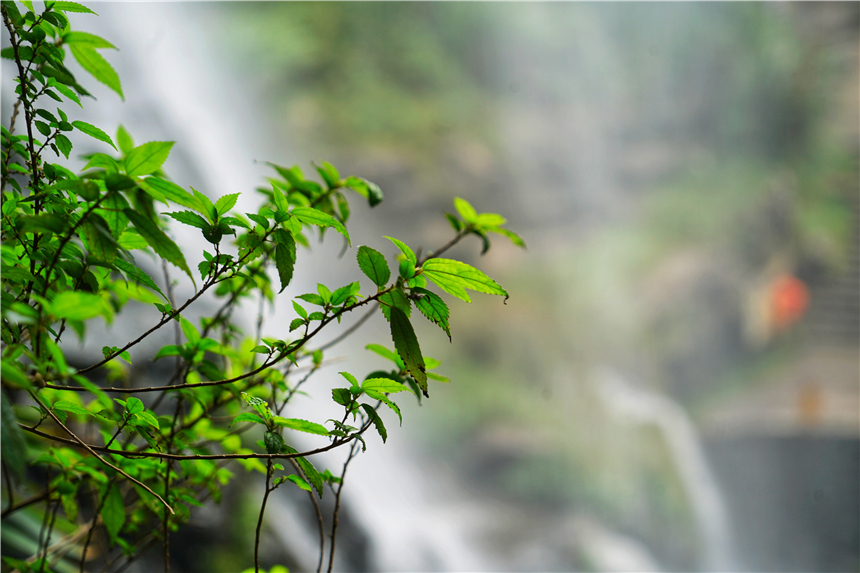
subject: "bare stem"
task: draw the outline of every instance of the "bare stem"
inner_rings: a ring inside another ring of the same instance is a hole
[[[263,519],[268,497],[271,491],[270,484],[273,471],[273,462],[270,458],[267,465],[267,469],[265,485],[265,490],[263,498],[256,528],[254,552],[255,573],[259,573],[259,546]]]

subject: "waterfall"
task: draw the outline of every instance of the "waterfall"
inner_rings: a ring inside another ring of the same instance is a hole
[[[697,432],[690,418],[680,405],[666,396],[633,386],[615,371],[604,369],[599,372],[598,391],[610,414],[623,423],[639,426],[654,425],[659,429],[674,463],[693,511],[702,544],[700,563],[702,571],[729,571],[738,569],[734,553],[727,507],[713,473],[709,466]]]

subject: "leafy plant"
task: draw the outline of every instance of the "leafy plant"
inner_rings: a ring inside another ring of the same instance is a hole
[[[385,254],[363,245],[357,248],[356,280],[333,289],[325,285],[289,301],[295,313],[286,339],[262,336],[262,305],[256,333],[246,334],[231,317],[244,301],[281,302],[291,283],[300,246],[307,246],[311,235],[332,230],[351,246],[349,194],[358,193],[373,207],[384,199],[378,186],[357,176],[342,177],[329,162],[313,165],[322,182],[306,178],[301,169],[270,164],[274,173],[259,190],[264,201],[255,213],[236,213],[238,192],[215,199],[173,183],[162,168],[174,143],[154,141],[137,145],[121,125],[113,138],[98,127],[72,118],[89,94],[64,64],[69,54],[97,80],[123,98],[121,80],[98,50],[115,48],[107,39],[70,29],[68,13],[93,14],[86,6],[70,1],[48,2],[40,12],[29,2],[2,1],[2,18],[9,45],[1,54],[15,64],[16,99],[2,134],[2,453],[4,492],[4,567],[21,572],[83,570],[96,561],[107,570],[120,570],[159,540],[163,546],[165,571],[170,565],[170,533],[188,521],[192,507],[220,501],[222,489],[233,477],[232,462],[266,477],[255,536],[254,570],[259,572],[259,541],[268,496],[287,482],[308,492],[320,526],[319,570],[333,562],[341,492],[350,460],[366,448],[365,433],[373,428],[385,442],[389,434],[377,410],[384,405],[403,419],[393,395],[403,392],[429,397],[428,380],[448,381],[432,371],[440,363],[423,355],[413,324],[413,307],[451,337],[448,305],[430,286],[470,303],[468,290],[507,297],[509,293],[478,269],[441,255],[472,233],[489,249],[488,233],[499,233],[522,245],[498,214],[479,214],[463,199],[454,200],[458,216],[448,215],[455,234],[447,244],[425,256],[390,236],[398,262],[393,273]],[[286,405],[325,364],[324,352],[360,328],[363,318],[327,344],[317,345],[318,333],[338,327],[343,316],[354,311],[382,315],[389,324],[393,349],[373,342],[366,347],[393,362],[392,370],[372,372],[362,379],[343,371],[344,386],[331,392],[339,418],[319,421],[283,417]],[[79,367],[68,362],[64,350],[69,328],[85,343],[92,320],[129,321],[127,309],[132,300],[154,309],[154,320],[123,346],[104,346],[102,359]],[[124,364],[150,359],[138,351],[140,342],[163,333],[165,327],[174,329],[175,343],[162,346],[152,360],[174,359],[175,368],[166,383],[148,388],[128,380]],[[91,153],[78,174],[45,156],[69,159],[76,130],[103,143],[105,152]],[[168,229],[177,223],[201,234],[211,246],[194,261],[172,240]],[[349,452],[339,474],[314,467],[313,455],[340,447]],[[176,300],[169,264],[188,276],[196,291],[187,301]],[[328,489],[336,497],[329,547],[318,500]],[[205,295],[218,301],[217,312],[194,323],[188,310]],[[317,436],[323,445],[301,453],[288,444],[297,431]],[[138,263],[142,252],[163,263],[161,284]],[[103,531],[109,547],[97,557],[90,550],[95,532]],[[242,440],[255,427],[263,436],[256,444]],[[369,280],[362,286],[358,270]]]

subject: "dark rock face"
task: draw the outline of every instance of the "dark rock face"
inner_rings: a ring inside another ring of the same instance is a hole
[[[729,502],[741,566],[750,571],[780,571],[831,572],[856,571],[860,558],[860,442],[857,438],[797,435],[793,436],[745,436],[708,442],[706,446],[713,467]]]

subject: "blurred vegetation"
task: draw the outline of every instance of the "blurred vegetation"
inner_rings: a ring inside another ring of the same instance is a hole
[[[252,10],[242,7],[230,15],[240,30],[236,45],[254,46],[236,59],[256,59],[281,131],[298,141],[314,140],[345,165],[379,154],[382,172],[394,164],[408,172],[407,187],[390,191],[428,198],[447,186],[475,201],[509,202],[532,250],[529,256],[506,261],[505,252],[487,262],[514,295],[504,311],[477,301],[454,329],[463,344],[461,352],[436,351],[454,380],[446,408],[428,412],[422,438],[440,455],[492,466],[495,451],[516,450],[492,475],[480,474],[486,485],[528,500],[589,507],[617,523],[661,524],[678,537],[682,555],[693,541],[683,492],[659,439],[616,435],[600,412],[585,383],[592,366],[608,363],[694,403],[720,391],[721,381],[741,389],[774,355],[748,353],[739,337],[744,287],[778,254],[813,270],[812,281],[839,271],[854,245],[857,150],[853,132],[844,138],[844,101],[851,65],[839,46],[856,44],[855,13],[836,31],[854,38],[846,44],[814,19],[816,8],[766,3],[702,4],[265,3]],[[495,446],[480,440],[494,432],[511,440]],[[677,293],[665,285],[675,270],[682,274]],[[493,332],[473,326],[492,313]],[[695,378],[704,388],[685,394],[688,379]],[[481,161],[469,159],[475,145],[488,156]],[[459,178],[468,163],[484,165]],[[535,452],[527,434],[546,447]],[[639,503],[644,513],[629,511]]]

